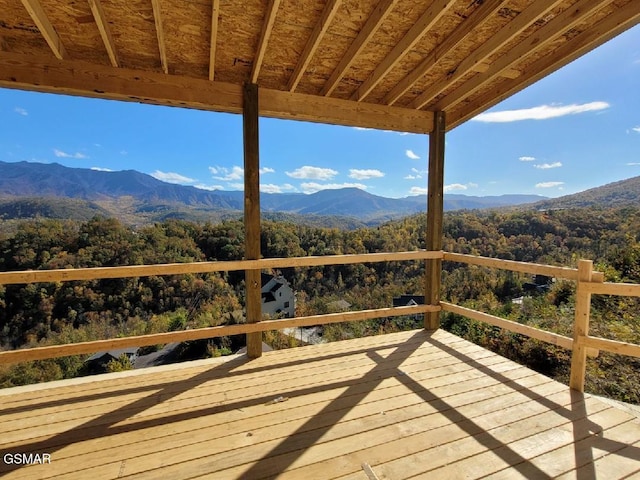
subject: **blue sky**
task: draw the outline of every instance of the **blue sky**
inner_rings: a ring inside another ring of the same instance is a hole
[[[445,191],[469,195],[536,194],[554,197],[640,175],[640,25],[636,27],[447,134],[446,147]],[[111,170],[135,169],[166,181],[210,189],[242,189],[242,117],[235,115],[0,89],[0,161],[57,162],[67,166]],[[376,195],[402,197],[426,192],[427,136],[261,118],[261,190],[268,192],[296,192],[311,193],[326,188],[356,186]]]

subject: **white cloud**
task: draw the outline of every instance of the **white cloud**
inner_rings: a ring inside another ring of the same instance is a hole
[[[14,110],[14,112],[18,113],[20,115],[24,116],[28,116],[28,111],[25,109],[20,107],[16,107]]]
[[[359,183],[348,183],[348,182],[340,184],[335,183],[325,184],[321,184],[313,182],[306,182],[301,184],[302,191],[308,194],[317,192],[321,190],[330,189],[355,188],[364,189],[362,190],[368,189],[366,185]]]
[[[556,162],[552,163],[548,163],[538,164],[534,165],[535,168],[542,169],[549,169],[558,168],[562,166],[562,162]]]
[[[422,187],[412,186],[409,192],[410,195],[426,195],[428,191],[429,190],[425,187]]]
[[[640,133],[640,126],[635,126],[637,127],[632,127],[632,129],[631,130],[635,132]]]
[[[218,180],[227,181],[239,180],[243,178],[244,174],[244,169],[238,166],[234,166],[230,169],[223,167],[215,166],[217,167],[212,167],[208,167],[208,168],[214,179]]]
[[[421,179],[423,177],[420,175],[414,175],[410,174],[406,176],[405,175],[404,179],[409,180]]]
[[[367,131],[374,130],[373,128],[361,127],[352,127],[356,130],[361,131]]]
[[[235,190],[244,190],[244,183],[229,183],[228,186]]]
[[[292,172],[284,172],[290,177],[300,179],[327,180],[331,179],[338,174],[338,171],[329,168],[325,168],[309,166],[304,166],[297,169]]]
[[[626,166],[640,166],[640,162],[628,162],[630,163],[626,163]]]
[[[445,185],[443,189],[445,193],[453,191],[463,190],[467,190],[469,186],[457,183],[453,183],[455,184]]]
[[[597,101],[584,104],[573,104],[564,106],[560,105],[543,105],[526,109],[511,110],[483,113],[473,118],[472,120],[481,122],[498,123],[511,122],[525,120],[542,120],[593,111],[597,111],[607,109],[610,105],[606,102]]]
[[[66,158],[81,159],[85,159],[89,158],[89,157],[79,152],[72,154],[56,149],[54,149],[54,155],[59,158]]]
[[[546,182],[538,183],[534,186],[537,188],[550,188],[563,186],[565,182],[553,181],[549,182]]]
[[[536,159],[535,157],[529,156],[522,156],[518,158],[520,159],[519,160],[523,162],[528,162],[535,161]]]
[[[276,171],[272,168],[268,167],[264,167],[259,169],[259,174],[264,175],[262,174],[273,173]]]
[[[411,159],[414,160],[420,159],[420,156],[419,156],[412,151],[411,149],[407,149],[405,152],[406,156]]]
[[[292,185],[287,183],[282,185],[268,184],[260,184],[260,191],[266,193],[282,193],[286,191],[294,191],[297,189]]]
[[[113,172],[113,170],[108,168],[104,168],[95,166],[90,168],[92,169],[90,170],[98,171],[109,172]]]
[[[157,170],[150,174],[150,175],[159,180],[170,183],[179,184],[187,184],[195,182],[195,180],[191,178],[182,175],[174,172],[164,172]]]
[[[349,177],[354,179],[361,180],[373,178],[380,178],[385,176],[385,174],[379,170],[375,169],[350,169],[349,172],[350,172]]]
[[[220,190],[224,190],[224,187],[221,185],[213,185],[199,184],[195,184],[194,187],[200,189],[209,191]]]

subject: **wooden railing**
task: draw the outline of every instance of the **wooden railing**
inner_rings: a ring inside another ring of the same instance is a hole
[[[567,337],[484,313],[445,302],[440,302],[443,311],[447,311],[490,324],[520,334],[572,350],[570,385],[575,390],[584,391],[587,356],[597,356],[600,350],[637,357],[640,357],[640,345],[589,336],[589,325],[592,294],[602,294],[640,297],[640,285],[636,284],[604,282],[603,273],[593,271],[593,263],[589,260],[579,260],[578,269],[481,257],[445,252],[443,260],[531,274],[538,274],[576,281],[576,302],[573,338]]]
[[[640,357],[640,345],[589,336],[590,303],[592,294],[619,295],[640,297],[640,285],[624,283],[605,283],[603,273],[595,272],[591,261],[581,260],[577,269],[443,252],[419,250],[407,252],[317,256],[212,262],[89,268],[11,272],[0,272],[0,285],[42,282],[57,282],[213,272],[370,263],[393,261],[416,261],[441,260],[531,274],[539,274],[576,281],[576,307],[573,338],[568,337],[446,302],[438,304],[376,309],[274,320],[265,320],[255,323],[219,326],[190,330],[33,348],[0,352],[0,364],[59,357],[127,347],[143,346],[257,332],[292,327],[299,327],[446,311],[572,350],[570,387],[583,392],[587,356],[597,356],[599,350]]]
[[[80,280],[90,280],[229,271],[319,266],[418,260],[443,259],[443,252],[419,250],[406,252],[316,256],[216,262],[206,262],[69,269],[23,271],[17,272],[0,272],[0,285],[42,282],[62,282]],[[120,338],[6,351],[0,352],[0,364],[53,358],[121,348],[136,347],[259,332],[294,327],[299,327],[409,315],[441,311],[441,306],[417,305],[417,306],[386,308],[275,320],[264,320],[257,323],[218,326],[182,331],[153,334]]]

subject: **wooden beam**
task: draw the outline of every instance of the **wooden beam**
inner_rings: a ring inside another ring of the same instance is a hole
[[[53,26],[46,15],[39,0],[21,0],[24,6],[33,20],[47,43],[56,57],[61,60],[67,58],[68,56],[63,44]]]
[[[574,343],[572,338],[567,337],[523,324],[505,319],[464,307],[445,302],[441,302],[442,311],[446,311],[495,326],[513,332],[562,347],[571,350]]]
[[[586,346],[583,338],[589,335],[589,323],[591,304],[591,294],[584,289],[584,284],[592,281],[593,262],[590,260],[580,260],[578,264],[578,273],[579,277],[575,295],[576,299],[574,327],[573,342],[574,342],[571,361],[570,382],[570,387],[575,390],[583,392],[584,390],[586,367]]]
[[[256,53],[250,78],[250,83],[257,83],[257,82],[269,39],[271,35],[276,16],[281,0],[269,0],[267,10]]]
[[[291,319],[269,320],[249,324],[227,325],[189,330],[93,341],[62,345],[57,345],[0,352],[0,364],[5,364],[92,353],[109,350],[124,348],[145,346],[243,334],[259,334],[264,331],[356,321],[362,321],[388,317],[414,315],[432,311],[439,311],[441,307],[432,307],[425,304],[415,306],[391,307],[358,311],[300,317]]]
[[[415,45],[452,6],[455,2],[448,0],[435,0],[420,17],[399,42],[395,45],[391,51],[373,71],[357,90],[351,95],[350,99],[356,101],[362,101],[375,87],[384,77]]]
[[[618,354],[632,356],[640,358],[640,345],[596,337],[586,336],[581,338],[580,343],[585,346]]]
[[[388,252],[361,254],[313,256],[246,260],[199,262],[109,267],[77,268],[62,269],[0,272],[0,285],[51,282],[58,282],[137,277],[205,273],[234,271],[252,269],[260,270],[265,269],[370,263],[375,263],[393,261],[407,261],[424,260],[434,258],[443,259],[443,251],[435,251],[417,250],[404,252]]]
[[[104,44],[111,63],[113,67],[119,67],[119,62],[117,52],[110,28],[103,10],[102,5],[100,0],[88,0],[89,5]]]
[[[504,71],[516,65],[528,56],[540,51],[553,42],[566,32],[586,19],[605,5],[613,2],[613,0],[604,0],[600,2],[592,0],[581,0],[570,8],[564,11],[549,21],[532,35],[522,41],[492,63],[487,71],[474,76],[441,99],[435,105],[436,109],[450,109],[470,96],[489,83]]]
[[[211,24],[210,47],[209,72],[209,80],[212,81],[214,80],[215,72],[215,64],[217,41],[218,26],[219,20],[220,0],[212,0],[212,13]]]
[[[259,159],[259,109],[258,88],[257,84],[245,84],[243,90],[243,134],[244,156],[244,198],[245,258],[249,260],[256,260],[260,258],[261,237],[260,216]],[[262,320],[261,304],[261,270],[245,270],[245,297],[246,319],[247,323],[256,323]],[[262,352],[262,333],[252,333],[247,335],[247,355],[251,358],[261,357]]]
[[[46,57],[35,57],[0,51],[0,87],[92,97],[233,113],[242,113],[242,87],[238,85],[188,77],[105,66],[73,61],[60,61]],[[430,133],[433,123],[433,113],[398,107],[351,102],[347,100],[274,90],[261,89],[260,115],[270,117],[416,133]]]
[[[309,38],[295,68],[287,86],[288,91],[294,91],[305,73],[306,69],[322,39],[339,8],[343,0],[329,0],[325,5],[324,9]]]
[[[539,1],[535,2],[504,27],[458,64],[456,68],[446,76],[429,87],[412,102],[412,108],[420,109],[431,102],[438,95],[449,86],[472,71],[475,65],[482,62],[515,38],[534,22],[545,15],[563,1],[555,0],[553,2]]]
[[[436,112],[433,132],[429,136],[428,187],[427,198],[428,202],[427,209],[426,249],[433,251],[442,249],[444,202],[444,162],[446,122],[444,112]],[[425,304],[430,305],[439,305],[442,267],[442,259],[435,259],[426,261]],[[430,312],[425,315],[424,329],[433,330],[438,329],[440,325],[439,312]]]
[[[376,6],[373,11],[369,16],[365,24],[345,53],[320,92],[321,95],[330,95],[343,77],[357,56],[363,49],[394,7],[398,0],[381,0]]]
[[[153,9],[154,20],[156,29],[158,45],[162,69],[165,74],[168,74],[168,64],[166,52],[166,47],[164,35],[164,30],[162,24],[162,19],[160,7],[160,0],[151,0]]]
[[[466,19],[462,21],[450,35],[446,36],[443,42],[438,45],[408,74],[385,96],[384,103],[390,105],[394,103],[403,95],[419,80],[423,77],[441,60],[456,49],[461,42],[473,33],[474,29],[481,25],[498,11],[509,0],[490,0],[479,5]]]
[[[494,87],[488,92],[476,98],[467,104],[460,111],[456,111],[450,119],[449,128],[454,128],[507,98],[583,55],[639,23],[640,19],[640,2],[630,2],[625,7],[619,8],[586,31],[581,33],[565,43],[555,51],[553,55],[545,56],[529,66],[516,79],[502,82]]]

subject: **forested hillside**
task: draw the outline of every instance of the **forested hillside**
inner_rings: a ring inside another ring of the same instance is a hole
[[[0,286],[0,341],[5,349],[148,333],[242,321],[243,272],[223,274],[187,275],[77,282]],[[96,217],[84,222],[42,220],[19,223],[10,233],[0,234],[0,271],[242,259],[244,235],[242,223],[233,219],[215,224],[172,220],[132,230],[115,219]],[[578,258],[591,258],[610,281],[640,282],[640,211],[636,208],[612,209],[587,209],[540,212],[458,212],[445,215],[445,251],[575,267]],[[443,297],[449,301],[571,336],[574,304],[572,282],[557,281],[541,293],[524,292],[529,276],[444,262]],[[393,297],[403,293],[422,294],[424,266],[419,262],[390,263],[286,269],[282,272],[297,292],[297,315],[329,313],[337,300],[347,300],[353,310],[391,306]],[[300,225],[281,221],[264,221],[261,241],[263,257],[281,257],[413,250],[424,247],[425,215],[417,215],[375,227],[349,231]],[[565,382],[568,378],[570,352],[452,315],[443,316],[443,327]],[[640,404],[640,361],[602,353],[599,358],[588,362],[587,390]],[[640,343],[640,309],[636,299],[593,297],[592,333],[605,337]],[[0,385],[7,386],[84,374],[83,357],[70,357],[1,368]],[[326,326],[322,335],[328,340],[421,326],[419,321],[408,318]],[[210,342],[207,353],[218,354],[221,344]],[[512,303],[512,299],[523,296],[522,305]]]

